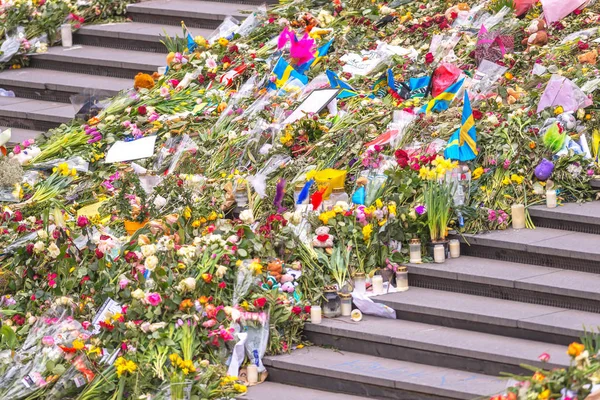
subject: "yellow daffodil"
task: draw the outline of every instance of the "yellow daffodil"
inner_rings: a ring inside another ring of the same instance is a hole
[[[550,398],[551,392],[549,389],[546,389],[539,394],[537,398],[539,400],[546,400]]]
[[[186,206],[186,207],[183,213],[184,218],[187,219],[191,218],[191,215],[192,211],[189,206]]]
[[[559,107],[556,107],[554,111],[555,115],[559,115],[563,113],[564,112],[564,108],[561,106],[557,106]]]
[[[334,211],[326,211],[328,212],[324,212],[319,215],[319,219],[322,223],[326,225],[328,223],[331,218],[335,218],[336,214]]]
[[[511,183],[511,179],[507,176],[502,180],[502,184],[505,185],[509,185]]]
[[[521,184],[523,181],[523,176],[520,176],[516,174],[512,174],[510,178],[511,180],[512,181],[517,184]]]
[[[475,169],[472,174],[472,179],[475,180],[479,179],[484,172],[484,171],[483,167],[479,167]]]
[[[234,390],[235,390],[239,393],[246,393],[247,389],[248,388],[244,385],[238,384],[234,384]]]

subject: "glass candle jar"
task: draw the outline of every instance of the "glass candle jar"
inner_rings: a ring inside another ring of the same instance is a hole
[[[349,203],[349,197],[347,193],[346,192],[344,187],[340,187],[336,188],[333,188],[329,198],[327,201],[329,206],[329,208],[333,208],[338,202],[342,202]]]
[[[380,295],[384,293],[383,279],[383,275],[374,275],[371,280],[372,284],[373,292],[374,295]]]
[[[354,292],[358,293],[359,294],[364,294],[366,291],[366,274],[361,272],[354,274]]]
[[[415,238],[410,240],[409,245],[410,263],[420,263],[422,262],[421,253],[421,243],[419,239]]]
[[[449,245],[450,255],[451,258],[459,258],[460,256],[460,243],[458,240],[454,239],[449,241]]]
[[[525,208],[523,204],[513,204],[511,207],[512,225],[513,229],[524,229],[526,225],[525,218]]]
[[[446,258],[445,249],[444,245],[435,245],[434,250],[434,259],[435,263],[444,263]]]
[[[337,317],[341,315],[341,300],[335,288],[325,288],[324,293],[325,300],[324,300],[322,309],[323,315],[328,318],[332,318]]]
[[[550,190],[546,191],[546,198],[547,208],[556,208],[557,206],[557,191],[555,190]]]
[[[341,316],[342,316],[346,317],[351,315],[352,309],[352,296],[349,294],[341,293],[339,294],[341,301]]]
[[[401,266],[397,268],[396,275],[396,290],[401,292],[409,289],[408,274],[407,267],[403,266]]]
[[[316,324],[321,324],[322,320],[322,310],[320,306],[311,306],[310,313],[311,317],[311,323]]]
[[[241,209],[245,209],[247,207],[248,203],[248,197],[247,190],[245,185],[241,185],[243,186],[238,186],[238,187],[235,193],[235,199],[237,207],[237,208]]]

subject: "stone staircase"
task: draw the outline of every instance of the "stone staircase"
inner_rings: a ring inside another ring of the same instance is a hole
[[[600,201],[584,204],[569,204],[553,209],[537,207],[531,209],[531,215],[538,228],[534,230],[510,230],[460,237],[463,257],[440,264],[409,265],[410,291],[374,297],[374,301],[385,304],[397,312],[397,320],[367,316],[358,324],[348,318],[326,319],[320,325],[308,324],[305,331],[307,338],[319,347],[308,347],[288,355],[266,358],[270,379],[280,383],[380,399],[472,399],[492,395],[506,389],[507,381],[498,377],[501,372],[527,374],[520,364],[541,366],[538,356],[545,352],[552,356],[546,368],[558,368],[570,365],[565,346],[589,331],[600,327]]]
[[[176,0],[152,0],[133,4],[128,7],[128,16],[132,22],[85,26],[74,34],[74,44],[73,48],[53,47],[46,53],[32,56],[30,68],[0,72],[0,88],[14,91],[17,98],[0,97],[0,129],[13,128],[13,142],[19,142],[36,136],[73,119],[76,111],[70,101],[70,96],[89,90],[98,91],[111,96],[133,86],[133,77],[139,72],[152,73],[165,64],[166,50],[160,41],[166,34],[182,36],[181,21],[185,21],[193,35],[209,35],[229,15],[241,20],[245,17],[245,13],[266,2],[257,0],[222,1]],[[277,0],[268,0],[268,4]]]

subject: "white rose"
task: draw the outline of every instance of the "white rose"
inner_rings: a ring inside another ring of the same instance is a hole
[[[153,271],[156,267],[158,263],[158,259],[157,257],[152,255],[146,258],[144,265],[148,270]]]
[[[182,291],[191,291],[195,290],[196,286],[196,281],[193,277],[189,277],[184,279],[180,282],[179,286]]]
[[[53,243],[48,247],[48,251],[50,255],[52,258],[56,258],[58,257],[60,253],[60,249],[58,247],[55,243]]]
[[[161,322],[157,323],[152,323],[149,328],[150,330],[150,332],[155,332],[156,330],[164,328],[167,324],[166,322]]]
[[[216,270],[215,274],[218,278],[222,278],[227,271],[228,269],[227,267],[223,265],[219,265]]]
[[[144,299],[145,299],[146,296],[144,291],[143,290],[138,288],[139,289],[137,289],[131,293],[132,297],[139,300]]]
[[[36,217],[35,216],[31,216],[27,218],[27,221],[32,224],[35,224],[36,220]],[[581,110],[583,110],[582,108]]]
[[[143,332],[148,333],[150,330],[150,323],[146,322],[143,322],[140,326],[140,328]]]
[[[45,244],[41,241],[39,241],[34,244],[34,252],[40,254],[38,253],[42,253],[45,249]]]
[[[254,218],[253,214],[251,210],[247,209],[248,210],[243,210],[240,214],[239,218],[246,224],[251,224],[254,222]]]
[[[37,237],[42,240],[44,240],[48,238],[48,233],[44,230],[38,230],[37,233]]]
[[[141,246],[141,251],[144,257],[149,257],[155,254],[156,252],[156,246],[152,244],[147,244],[149,245],[145,245]]]

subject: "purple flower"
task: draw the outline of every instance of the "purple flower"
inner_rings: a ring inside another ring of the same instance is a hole
[[[415,208],[415,212],[419,215],[423,215],[426,211],[426,210],[425,206],[421,205],[420,205],[416,207]]]

